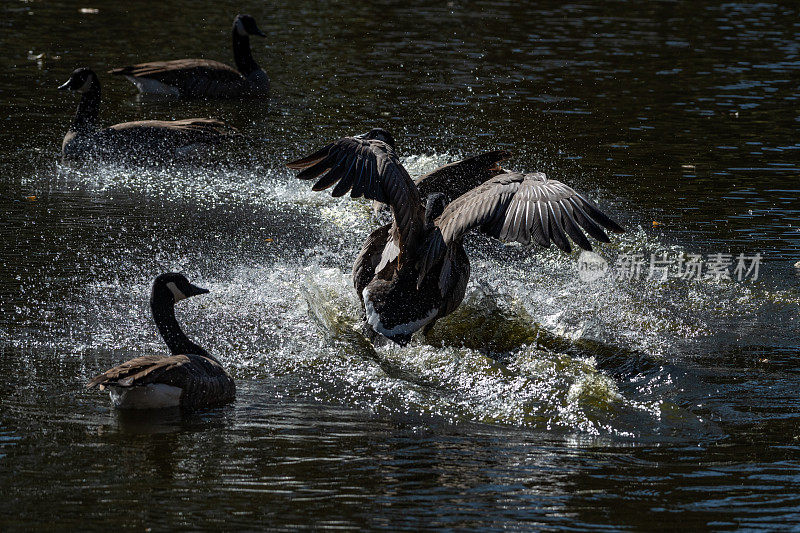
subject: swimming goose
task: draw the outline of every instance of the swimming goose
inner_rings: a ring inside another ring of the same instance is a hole
[[[157,277],[153,284],[150,301],[152,314],[159,331],[172,355],[149,355],[133,359],[115,367],[95,377],[87,385],[88,389],[99,385],[101,390],[108,389],[114,406],[120,409],[146,409],[178,407],[188,410],[197,409],[224,404],[233,400],[235,396],[235,383],[216,359],[186,336],[175,318],[174,304],[183,299],[210,292],[190,283],[181,273],[166,273]]]
[[[197,152],[224,140],[240,137],[234,128],[219,120],[207,118],[194,118],[170,121],[148,120],[122,123],[98,130],[98,120],[101,92],[99,80],[94,72],[87,68],[77,68],[66,82],[57,89],[75,91],[82,94],[77,112],[62,143],[62,154],[65,159],[79,159],[91,155],[113,159],[133,159],[170,160],[191,157]]]
[[[317,179],[312,190],[319,191],[333,186],[332,196],[366,197],[389,205],[394,221],[375,230],[367,239],[353,265],[353,282],[364,309],[366,330],[371,336],[376,332],[401,345],[408,343],[412,334],[421,329],[427,334],[437,320],[453,312],[463,300],[470,271],[469,260],[463,246],[463,237],[473,229],[505,242],[536,243],[548,248],[551,242],[566,253],[572,251],[567,235],[582,249],[592,250],[584,231],[601,242],[610,242],[604,229],[619,233],[625,231],[590,200],[560,181],[549,179],[542,173],[502,172],[448,202],[444,193],[429,194],[425,206],[421,203],[420,191],[401,164],[383,130],[373,130],[367,134],[339,139],[304,158],[288,163],[289,168],[302,170],[297,177],[304,180]]]
[[[184,59],[143,63],[110,70],[109,73],[123,76],[133,83],[141,93],[171,95],[190,98],[226,98],[267,96],[270,88],[269,78],[252,57],[249,36],[253,35],[267,37],[257,26],[255,20],[249,15],[239,14],[234,21],[232,35],[234,57],[237,69],[217,61],[202,59]]]

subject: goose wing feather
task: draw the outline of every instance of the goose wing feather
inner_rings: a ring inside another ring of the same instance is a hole
[[[405,247],[405,243],[412,242],[420,233],[424,225],[424,215],[418,190],[392,149],[382,141],[346,137],[327,145],[307,156],[286,164],[291,169],[302,170],[296,177],[305,180],[317,179],[312,189],[319,192],[333,186],[332,196],[339,197],[349,192],[352,198],[362,197],[388,204],[392,211],[394,221],[392,235],[401,250],[413,250],[415,246]]]
[[[451,201],[467,192],[471,189],[498,174],[506,172],[499,167],[499,163],[507,159],[512,155],[510,151],[504,150],[496,150],[470,157],[442,166],[416,179],[415,182],[423,198],[432,193],[444,193]]]
[[[427,272],[442,256],[451,244],[461,239],[469,230],[478,229],[489,236],[505,241],[526,244],[534,242],[546,247],[552,242],[560,249],[566,252],[572,251],[567,235],[581,248],[591,251],[591,245],[583,231],[601,242],[610,242],[603,228],[620,234],[624,229],[602,212],[594,203],[562,182],[548,179],[541,173],[507,173],[496,176],[457,198],[449,204],[435,222],[435,229],[429,234],[421,260],[421,272]]]
[[[97,376],[88,382],[87,388],[109,386],[127,388],[155,384],[167,384],[182,389],[181,400],[181,407],[191,409],[223,404],[235,399],[235,383],[219,363],[203,356],[191,354],[186,355],[160,356],[146,356],[132,359]]]
[[[158,383],[182,387],[187,379],[192,376],[199,376],[214,377],[225,373],[224,369],[217,363],[207,358],[196,355],[187,355],[159,356],[154,355],[135,358],[110,369],[94,378],[88,382],[87,389],[100,385],[109,385],[127,387]]]
[[[187,119],[165,121],[157,120],[151,120],[127,122],[113,125],[100,132],[108,136],[116,135],[143,136],[170,138],[188,143],[200,142],[209,143],[217,142],[227,138],[241,137],[237,130],[223,121],[210,118],[191,118]]]
[[[220,62],[206,59],[181,59],[177,60],[148,62],[109,70],[109,74],[150,79],[177,88],[183,95],[202,95],[204,91],[213,91],[217,87],[237,86],[244,83],[245,79],[239,71],[230,66]]]
[[[375,275],[376,269],[382,258],[382,253],[390,236],[391,224],[387,224],[372,232],[368,237],[364,243],[361,250],[354,263],[352,271],[352,276],[355,289],[363,306],[363,291]]]

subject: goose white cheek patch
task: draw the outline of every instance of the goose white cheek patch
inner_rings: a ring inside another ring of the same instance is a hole
[[[187,298],[178,288],[174,282],[170,282],[166,284],[167,288],[171,291],[174,297],[175,303],[182,300]]]

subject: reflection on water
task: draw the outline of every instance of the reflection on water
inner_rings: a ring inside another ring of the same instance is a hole
[[[513,5],[498,1],[430,7],[393,4],[322,6],[303,2],[250,10],[269,37],[253,51],[273,78],[271,102],[193,102],[137,97],[126,81],[104,77],[103,123],[193,115],[223,118],[252,139],[248,149],[223,153],[220,165],[136,168],[99,163],[67,168],[55,161],[76,102],[54,89],[78,65],[97,70],[145,60],[201,56],[230,62],[229,24],[239,5],[215,3],[212,11],[147,1],[128,6],[101,0],[82,13],[72,2],[13,2],[3,5],[0,67],[1,149],[0,210],[0,485],[6,501],[0,519],[5,529],[83,525],[89,516],[101,527],[201,528],[318,527],[398,529],[531,527],[597,529],[611,525],[645,528],[679,519],[684,527],[786,527],[797,522],[797,371],[800,295],[793,265],[800,257],[797,149],[797,8],[767,4],[608,3]],[[395,131],[406,167],[415,175],[474,152],[507,146],[516,153],[508,168],[545,171],[595,198],[630,230],[596,251],[611,264],[622,254],[763,253],[759,281],[580,279],[576,254],[507,246],[474,235],[466,244],[474,270],[463,307],[406,347],[370,345],[359,331],[360,310],[348,276],[352,261],[374,223],[367,204],[316,193],[283,168],[283,163],[328,139],[365,131],[376,124]],[[194,414],[113,412],[105,395],[82,388],[88,377],[127,358],[165,350],[148,313],[147,294],[154,275],[179,270],[212,292],[200,301],[181,302],[176,312],[187,333],[220,358],[238,382],[238,399],[231,406]]]

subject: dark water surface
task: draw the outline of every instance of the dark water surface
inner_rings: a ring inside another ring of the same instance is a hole
[[[796,3],[552,2],[447,2],[436,8],[402,2],[239,4],[228,2],[92,2],[6,1],[0,5],[0,454],[0,530],[94,525],[98,529],[244,529],[305,527],[412,529],[644,529],[678,527],[790,529],[800,526],[800,375],[798,371],[800,284],[793,265],[800,259],[799,101],[800,27]],[[759,279],[580,280],[576,255],[507,246],[476,236],[467,242],[474,272],[463,308],[406,348],[372,348],[353,328],[360,316],[349,278],[350,265],[372,224],[366,204],[314,193],[282,163],[330,139],[378,126],[394,130],[405,164],[414,175],[479,150],[511,147],[510,169],[546,171],[592,196],[630,230],[596,250],[612,264],[624,255],[763,254]],[[155,274],[180,270],[212,293],[181,304],[177,312],[187,331],[224,362],[240,385],[234,405],[182,418],[176,413],[126,415],[112,411],[104,394],[82,388],[89,377],[128,358],[164,348],[151,321],[146,299]],[[55,89],[79,65],[101,73],[104,124],[147,118],[217,116],[254,138],[253,148],[221,156],[219,165],[180,168],[126,168],[102,162],[72,169],[58,163],[58,150],[78,100]],[[111,67],[147,60],[202,56],[231,62],[228,29],[237,10],[250,11],[268,37],[254,42],[254,55],[272,78],[274,98],[267,102],[187,102],[137,97],[131,84],[103,73]]]

